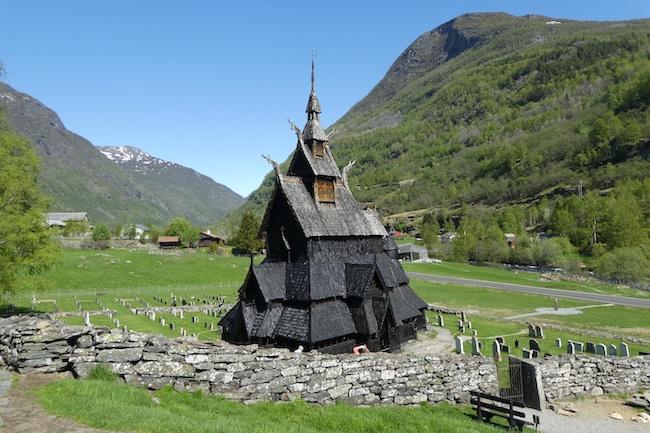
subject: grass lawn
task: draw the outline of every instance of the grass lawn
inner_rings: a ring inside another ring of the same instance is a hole
[[[650,299],[650,291],[640,290],[606,284],[593,280],[582,283],[571,281],[542,281],[540,272],[514,271],[496,267],[480,266],[465,263],[443,262],[441,263],[403,263],[404,269],[408,271],[438,275],[507,283],[570,290],[583,291],[597,293]]]
[[[521,356],[521,347],[530,348],[527,327],[523,322],[528,321],[540,324],[564,325],[577,329],[609,331],[617,335],[650,338],[650,318],[647,309],[618,306],[604,306],[582,309],[582,314],[562,316],[552,315],[536,315],[513,320],[505,320],[506,317],[533,312],[537,307],[553,307],[553,299],[545,296],[506,292],[497,290],[411,280],[411,285],[424,300],[433,304],[469,312],[467,319],[472,322],[472,327],[476,330],[484,348],[484,354],[491,354],[491,346],[496,336],[503,336],[506,344],[510,345],[512,354]],[[545,339],[537,339],[542,353],[557,354],[566,353],[566,342],[569,340],[619,345],[622,340],[590,336],[584,334],[546,327],[544,331]],[[465,334],[460,334],[457,327],[457,317],[450,315],[442,315],[445,319],[445,327],[451,331],[454,336],[461,335],[471,337],[472,331],[467,328]],[[565,308],[588,306],[588,302],[567,300],[560,300],[560,307]],[[626,341],[632,354],[636,354],[640,351],[649,352],[650,347]],[[562,338],[562,348],[555,347],[555,338]],[[465,344],[465,353],[471,353],[471,346],[469,340]],[[435,315],[429,313],[429,321],[433,324],[437,323]],[[520,348],[513,352],[515,340],[519,340]]]
[[[241,433],[265,432],[302,433],[316,432],[357,433],[461,432],[465,433],[502,432],[502,428],[480,423],[471,418],[468,408],[441,404],[433,406],[427,405],[411,408],[389,407],[353,407],[341,404],[326,406],[311,406],[303,402],[295,402],[283,404],[267,403],[248,405],[232,402],[216,396],[208,396],[197,393],[178,392],[168,387],[153,393],[127,385],[107,380],[88,379],[83,381],[70,379],[51,383],[37,390],[38,399],[47,411],[56,415],[70,418],[87,426],[121,432],[154,433],[210,433],[214,432]],[[154,396],[159,400],[159,404],[153,401]]]

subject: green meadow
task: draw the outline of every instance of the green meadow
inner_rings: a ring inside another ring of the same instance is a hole
[[[36,391],[38,399],[48,412],[73,419],[87,426],[114,431],[172,433],[186,432],[199,433],[236,432],[293,433],[327,432],[346,433],[392,433],[396,432],[483,433],[503,431],[500,427],[477,422],[472,418],[470,409],[465,406],[455,407],[447,404],[427,405],[412,408],[400,407],[354,407],[342,404],[316,406],[301,402],[278,404],[272,402],[246,405],[226,400],[217,396],[208,396],[198,393],[178,392],[169,387],[152,393],[141,389],[111,380],[111,376],[105,373],[98,379],[75,380],[70,379],[51,383]]]

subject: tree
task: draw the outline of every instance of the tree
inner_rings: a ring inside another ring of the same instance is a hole
[[[37,178],[39,161],[28,141],[6,129],[0,129],[0,291],[14,291],[27,281],[27,277],[41,273],[54,263],[57,257],[57,247],[51,240],[43,220],[47,205],[47,201],[37,186]]]
[[[191,223],[186,219],[182,217],[174,217],[171,221],[164,234],[168,236],[178,236],[183,246],[188,247],[195,245],[199,238],[199,230],[191,225]]]
[[[104,224],[101,223],[96,225],[93,231],[92,238],[95,241],[106,241],[111,239],[111,233],[108,227]]]
[[[232,240],[232,242],[235,247],[246,251],[250,256],[252,265],[254,254],[264,246],[260,238],[259,240],[258,234],[260,223],[252,212],[245,212],[242,216],[241,222],[237,232]]]
[[[121,239],[123,229],[123,225],[122,224],[118,224],[114,226],[113,233],[115,237],[116,238]]]
[[[597,262],[595,268],[596,272],[603,277],[624,283],[630,283],[639,282],[650,276],[650,262],[641,249],[642,248],[617,248],[602,255]]]

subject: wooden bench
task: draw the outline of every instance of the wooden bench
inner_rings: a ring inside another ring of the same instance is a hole
[[[475,391],[470,391],[471,398],[470,402],[476,410],[476,416],[478,420],[488,422],[495,416],[505,418],[508,422],[510,429],[516,427],[521,431],[525,425],[533,426],[537,429],[539,422],[539,416],[532,414],[532,420],[528,419],[527,414],[518,409],[525,408],[524,404],[505,398]]]

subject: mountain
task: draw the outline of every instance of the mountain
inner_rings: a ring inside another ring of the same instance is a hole
[[[58,115],[52,110],[31,96],[17,91],[8,85],[0,82],[0,106],[8,122],[15,130],[33,143],[42,161],[40,180],[41,189],[51,198],[50,210],[55,211],[88,211],[92,222],[164,224],[177,215],[186,215],[194,224],[206,226],[241,203],[243,199],[232,191],[189,169],[176,166],[166,168],[169,179],[163,179],[158,172],[148,176],[142,173],[134,173],[131,169],[110,160],[84,138],[66,129]],[[156,187],[156,179],[166,186]]]
[[[358,200],[376,206],[382,215],[425,209],[456,208],[464,204],[495,206],[529,202],[565,194],[579,188],[605,190],[621,180],[644,178],[650,173],[649,150],[650,124],[650,59],[650,20],[607,22],[582,22],[531,15],[517,17],[502,13],[465,14],[421,35],[399,56],[371,92],[329,128],[333,155],[342,164],[352,159],[358,162],[350,173],[350,186]],[[272,176],[268,176],[243,207],[230,214],[224,224],[233,223],[245,209],[261,214],[271,190]]]
[[[227,211],[235,208],[243,203],[243,198],[225,186],[217,183],[209,177],[181,165],[157,158],[135,147],[125,146],[113,147],[97,147],[104,156],[124,169],[139,186],[145,189],[160,201],[170,215],[183,215],[198,225],[207,226],[213,223],[216,219],[224,216]]]

